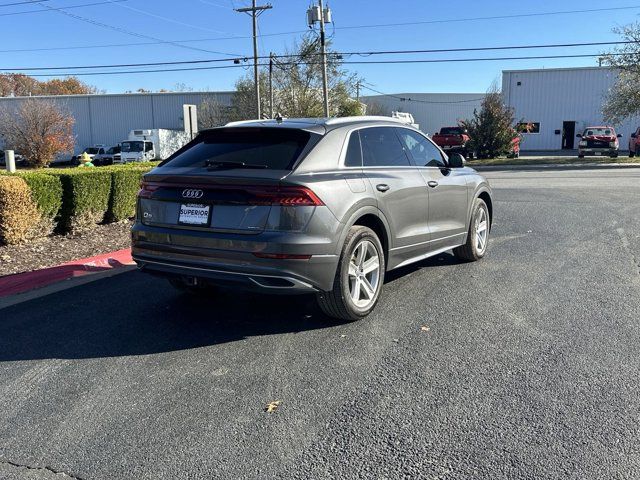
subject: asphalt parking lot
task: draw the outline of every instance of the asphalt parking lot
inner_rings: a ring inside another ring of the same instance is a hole
[[[160,280],[132,272],[0,310],[0,479],[57,478],[55,471],[81,479],[180,478],[640,478],[640,169],[488,171],[494,189],[496,217],[489,256],[478,264],[460,264],[448,253],[389,275],[381,304],[369,319],[345,325],[325,319],[307,297],[226,296],[215,300],[199,300],[178,294]],[[263,410],[270,401],[282,402],[273,414]]]

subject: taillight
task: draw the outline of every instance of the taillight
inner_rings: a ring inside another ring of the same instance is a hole
[[[140,189],[138,193],[138,197],[145,198],[150,198],[153,192],[154,192],[159,189],[161,185],[142,181],[140,185]]]
[[[323,206],[324,204],[320,198],[311,190],[305,187],[276,187],[272,188],[260,187],[251,187],[246,190],[252,195],[248,203],[258,205],[296,206]]]

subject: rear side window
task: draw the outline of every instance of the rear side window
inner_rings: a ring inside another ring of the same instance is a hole
[[[406,129],[399,129],[399,135],[407,150],[412,157],[416,165],[421,167],[425,166],[432,167],[438,167],[442,168],[446,166],[444,159],[440,151],[432,142],[416,132]]]
[[[362,152],[361,148],[359,132],[355,131],[350,134],[350,137],[345,158],[345,166],[350,167],[362,167],[363,164],[362,159]]]
[[[283,170],[290,170],[311,139],[311,133],[299,129],[271,128],[222,128],[201,133],[195,140],[176,153],[164,165],[174,167],[204,167],[211,162],[224,162],[241,163],[264,166],[268,169]]]
[[[363,164],[366,167],[385,167],[411,166],[408,158],[394,128],[390,127],[373,127],[360,130],[360,136],[362,148]]]
[[[440,134],[443,135],[460,135],[464,133],[463,129],[458,127],[445,127],[440,130]]]

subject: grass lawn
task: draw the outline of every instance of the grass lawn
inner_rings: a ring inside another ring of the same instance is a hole
[[[468,160],[465,164],[471,167],[480,166],[495,166],[518,165],[552,165],[559,164],[563,165],[580,164],[609,164],[632,163],[640,163],[640,157],[629,158],[626,156],[621,156],[617,158],[603,157],[592,157],[580,158],[576,157],[532,157],[510,158],[503,158],[476,160]]]

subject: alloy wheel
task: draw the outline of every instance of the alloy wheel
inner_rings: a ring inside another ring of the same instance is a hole
[[[488,216],[486,210],[483,208],[479,208],[476,215],[475,230],[475,234],[476,248],[478,253],[482,255],[486,249],[487,245],[489,229],[488,228]]]
[[[380,280],[380,260],[378,252],[373,243],[368,240],[362,240],[354,249],[350,259],[348,271],[349,289],[350,298],[355,305],[359,308],[367,308],[375,299]]]

